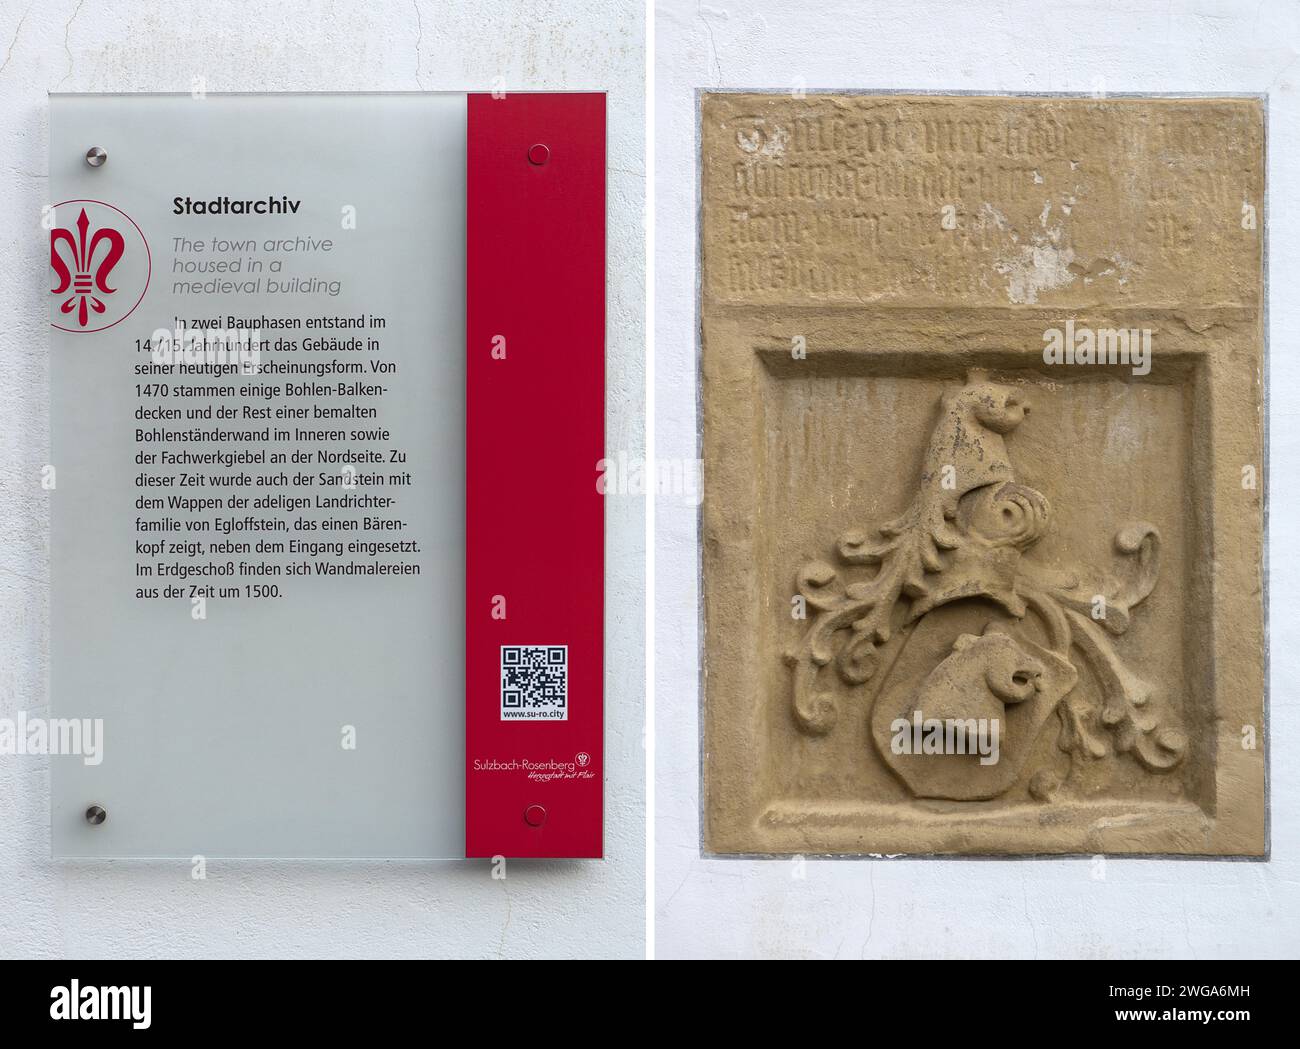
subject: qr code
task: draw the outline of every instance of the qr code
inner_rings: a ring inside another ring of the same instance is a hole
[[[517,645],[501,647],[501,720],[567,720],[567,684],[568,650],[566,645]]]

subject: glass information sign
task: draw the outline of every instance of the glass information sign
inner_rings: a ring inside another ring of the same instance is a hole
[[[474,608],[466,567],[466,522],[476,518],[467,404],[479,397],[481,431],[501,391],[466,389],[476,347],[467,341],[467,185],[474,95],[51,96],[50,136],[51,440],[52,714],[100,735],[97,751],[52,756],[53,845],[56,856],[463,857],[467,855],[467,709],[493,712],[481,767],[499,766],[485,818],[501,832],[479,844],[505,854],[599,855],[600,595],[573,631],[511,636],[512,587],[527,615],[528,565],[490,581],[508,614]],[[476,693],[466,694],[466,626],[479,611],[494,627],[475,659],[491,664]],[[589,460],[556,468],[589,484],[600,453],[600,403],[587,402]],[[514,177],[563,179],[563,169],[523,145]],[[549,780],[508,773],[512,760],[568,765],[584,764]],[[572,680],[589,681],[597,673],[583,718],[571,715]],[[564,813],[584,811],[582,840],[558,839]],[[529,98],[487,99],[517,125]],[[599,232],[603,246],[603,95],[600,99]],[[526,319],[518,320],[507,355],[527,353]],[[586,361],[599,375],[603,330],[588,345]],[[584,646],[585,667],[577,672],[569,659]]]

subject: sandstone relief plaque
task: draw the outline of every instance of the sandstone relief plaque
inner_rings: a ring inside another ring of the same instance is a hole
[[[704,851],[713,853],[1266,855],[1263,565],[1263,103],[1257,98],[1029,98],[718,94],[702,96],[701,336],[705,486],[703,522],[705,652]]]

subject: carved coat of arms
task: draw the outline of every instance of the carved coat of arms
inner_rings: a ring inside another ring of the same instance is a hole
[[[1159,534],[1154,524],[1122,523],[1113,540],[1124,569],[1113,579],[1091,581],[1035,562],[1032,549],[1047,531],[1053,510],[1045,494],[1016,481],[1006,438],[1027,421],[1031,408],[1018,388],[991,382],[984,371],[972,370],[963,385],[944,393],[913,501],[901,515],[874,527],[841,535],[834,560],[809,562],[798,572],[798,589],[808,608],[809,625],[798,647],[786,656],[793,675],[793,715],[804,733],[823,736],[844,721],[847,694],[863,695],[869,735],[882,759],[916,797],[971,801],[997,797],[1024,780],[1037,797],[1048,798],[1058,785],[1050,773],[1032,767],[1037,742],[1054,715],[1058,724],[1057,744],[1074,762],[1131,754],[1148,771],[1161,772],[1179,765],[1188,745],[1183,731],[1168,720],[1154,689],[1125,666],[1109,640],[1129,630],[1135,608],[1153,591],[1159,572]],[[996,611],[980,633],[943,634],[952,628],[933,613],[961,602]],[[991,725],[997,750],[941,745]],[[905,726],[915,726],[927,745],[898,745]],[[1095,687],[1078,688],[1086,674]],[[833,674],[850,688],[834,686]]]

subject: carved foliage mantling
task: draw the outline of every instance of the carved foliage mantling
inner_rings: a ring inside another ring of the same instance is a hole
[[[901,515],[870,530],[854,530],[840,536],[833,563],[819,559],[801,567],[796,582],[810,619],[801,644],[786,657],[793,674],[793,714],[801,729],[814,736],[828,734],[841,719],[840,700],[827,674],[866,691],[877,748],[916,796],[973,800],[1001,794],[1026,775],[1036,796],[1050,794],[1023,764],[1044,720],[1054,712],[1059,720],[1058,746],[1075,762],[1129,755],[1153,773],[1178,766],[1188,748],[1185,734],[1160,711],[1152,687],[1121,662],[1109,640],[1128,631],[1134,609],[1153,591],[1159,571],[1159,533],[1153,524],[1124,523],[1113,542],[1122,567],[1117,577],[1090,586],[1036,564],[1026,556],[1046,531],[1053,511],[1045,494],[1016,482],[1004,438],[1022,424],[1030,408],[1017,388],[990,382],[984,371],[970,371],[964,385],[944,393],[912,503]],[[992,710],[1005,718],[1007,762],[993,770],[973,762],[897,761],[888,753],[887,725],[892,715],[915,704],[918,695],[958,716],[973,717]],[[960,638],[952,653],[920,681],[882,682],[882,655],[900,630],[916,627],[939,606],[976,599],[995,603],[1015,622],[1032,615],[1047,643],[1032,642],[1026,632],[989,625],[984,643]],[[1017,685],[998,686],[998,660],[1021,675]],[[1075,686],[1083,673],[1095,683],[1087,701]]]

